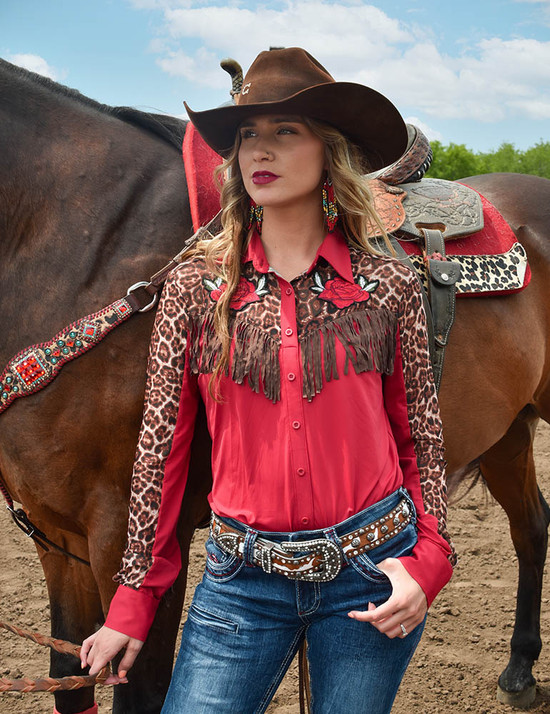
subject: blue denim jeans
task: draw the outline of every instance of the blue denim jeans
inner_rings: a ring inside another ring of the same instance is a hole
[[[349,610],[366,609],[369,601],[379,605],[391,595],[390,581],[375,565],[385,558],[409,554],[417,541],[414,517],[412,522],[394,538],[372,550],[349,560],[334,580],[322,583],[289,580],[283,575],[267,573],[224,551],[210,538],[206,543],[207,561],[203,580],[197,587],[183,632],[181,646],[162,714],[255,714],[265,711],[303,639],[307,640],[313,714],[386,714],[390,711],[401,680],[422,634],[423,622],[404,638],[389,639],[369,624],[347,617]],[[286,540],[298,541],[327,536],[333,540],[380,517],[396,505],[406,492],[401,489],[378,503],[330,529],[289,533],[258,533],[263,537],[279,542]],[[231,525],[246,530],[245,526],[230,519],[223,519]],[[413,515],[415,506],[408,499]]]

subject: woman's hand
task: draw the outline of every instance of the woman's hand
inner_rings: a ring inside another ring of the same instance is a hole
[[[401,624],[408,634],[419,624],[423,621],[427,611],[427,602],[426,597],[421,587],[407,571],[401,562],[394,558],[386,558],[376,566],[385,573],[390,580],[393,590],[392,594],[388,600],[377,607],[372,603],[368,603],[368,611],[350,611],[348,616],[361,621],[369,622],[382,633],[391,638],[407,636],[402,631]]]
[[[144,643],[138,639],[132,638],[108,627],[104,626],[82,642],[81,651],[81,667],[90,666],[90,675],[95,675],[104,667],[125,647],[125,653],[118,667],[118,674],[112,674],[106,679],[105,684],[114,684],[127,683],[127,675]]]

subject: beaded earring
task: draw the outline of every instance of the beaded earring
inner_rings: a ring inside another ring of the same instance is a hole
[[[253,199],[250,199],[249,214],[249,221],[247,229],[250,230],[256,221],[256,229],[259,235],[262,229],[263,211],[263,206],[257,205]]]
[[[322,189],[322,197],[323,209],[327,228],[329,232],[333,231],[338,220],[338,208],[335,200],[333,184],[327,172],[327,174]]]

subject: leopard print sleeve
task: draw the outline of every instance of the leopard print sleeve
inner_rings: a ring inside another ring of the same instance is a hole
[[[421,494],[425,512],[435,517],[438,524],[438,532],[450,546],[449,560],[453,564],[457,561],[446,526],[447,504],[443,434],[436,391],[428,349],[428,337],[426,315],[424,309],[420,285],[415,275],[410,275],[399,304],[398,318],[400,350],[410,435],[413,444],[420,481]]]
[[[185,307],[187,298],[180,272],[176,269],[167,280],[159,306],[150,344],[144,412],[132,477],[128,529],[128,540],[120,571],[114,579],[122,585],[137,590],[145,584],[148,591],[158,597],[169,587],[179,571],[180,557],[175,532],[187,476],[190,448],[198,399],[194,378],[190,376],[186,358],[188,328]]]

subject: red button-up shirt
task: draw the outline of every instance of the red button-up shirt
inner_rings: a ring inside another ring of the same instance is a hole
[[[259,235],[254,234],[243,258],[242,279],[232,299],[232,360],[229,374],[221,379],[219,400],[211,398],[207,386],[219,346],[213,326],[213,309],[226,286],[207,271],[203,260],[196,259],[177,267],[166,284],[152,338],[144,416],[133,475],[128,544],[106,625],[144,640],[161,596],[174,581],[180,568],[180,554],[175,532],[188,471],[190,445],[198,401],[204,400],[212,444],[213,487],[209,499],[213,511],[263,531],[313,530],[337,524],[405,486],[417,507],[418,542],[412,555],[400,559],[424,590],[429,604],[451,576],[453,559],[445,528],[446,507],[441,426],[427,348],[427,335],[419,285],[415,276],[396,259],[375,256],[349,247],[341,233],[327,234],[310,269],[290,282],[270,270]]]

